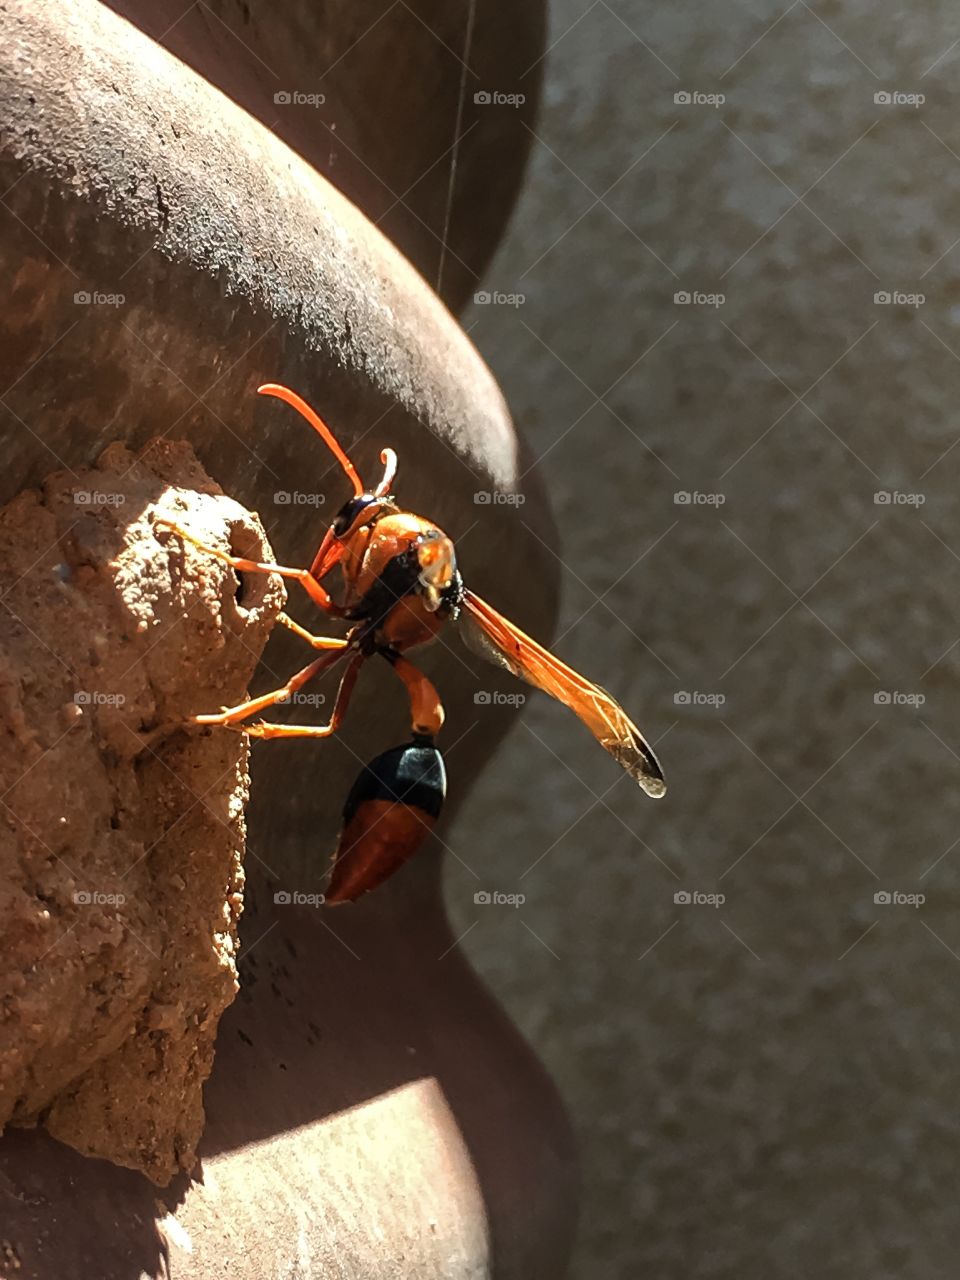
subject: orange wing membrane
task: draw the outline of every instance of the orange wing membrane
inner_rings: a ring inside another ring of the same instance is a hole
[[[666,786],[661,767],[651,747],[620,705],[605,691],[569,668],[471,591],[465,589],[460,617],[465,641],[484,656],[505,667],[518,677],[556,698],[576,714],[600,743],[638,783],[647,795],[658,799],[665,794]]]

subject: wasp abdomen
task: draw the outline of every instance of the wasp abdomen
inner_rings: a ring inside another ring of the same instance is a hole
[[[441,812],[446,790],[446,777],[442,756],[429,736],[416,737],[410,742],[382,753],[365,767],[351,789],[344,807],[342,828],[326,898],[327,904],[351,901],[383,882],[417,851]]]

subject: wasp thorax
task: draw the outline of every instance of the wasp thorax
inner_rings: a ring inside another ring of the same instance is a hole
[[[456,576],[456,557],[452,539],[436,530],[436,533],[424,535],[417,543],[417,555],[420,568],[419,580],[423,588],[428,607],[434,612],[439,606],[441,593],[450,587]]]
[[[420,579],[426,585],[432,586],[440,590],[447,588],[452,582],[456,571],[456,559],[452,539],[438,532],[435,536],[427,536],[417,545],[417,554],[420,567]]]

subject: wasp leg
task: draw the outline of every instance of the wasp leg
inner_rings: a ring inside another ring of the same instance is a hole
[[[196,715],[191,718],[193,723],[206,726],[223,726],[230,727],[258,712],[288,698],[321,672],[341,660],[349,643],[345,640],[336,641],[336,651],[316,659],[289,678],[284,686],[233,707],[223,709],[218,713]]]
[[[277,614],[276,621],[298,635],[314,648],[320,650],[329,650],[341,648],[347,642],[340,638],[316,636],[283,612]]]
[[[266,562],[259,562],[235,556],[201,541],[179,524],[157,516],[155,524],[169,529],[198,549],[230,565],[236,570],[247,572],[275,573],[280,576],[297,580],[317,606],[336,616],[343,616],[343,611],[308,570]]]
[[[439,695],[431,682],[417,667],[401,656],[392,652],[384,652],[384,656],[405,685],[410,699],[413,734],[431,738],[438,733],[444,722],[445,714]]]
[[[360,668],[366,660],[366,654],[357,654],[346,668],[339,687],[330,721],[325,726],[315,726],[261,722],[248,726],[243,726],[243,731],[250,736],[264,739],[283,738],[326,738],[335,733],[342,723]]]

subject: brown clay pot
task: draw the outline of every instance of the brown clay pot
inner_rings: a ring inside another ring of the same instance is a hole
[[[235,7],[197,6],[162,35],[161,5],[149,7],[150,27],[179,57],[94,0],[12,0],[0,17],[0,110],[4,124],[0,256],[6,295],[0,318],[0,407],[5,429],[4,501],[60,466],[88,464],[114,439],[135,448],[157,434],[188,440],[224,491],[260,513],[280,560],[307,564],[324,526],[317,508],[274,504],[275,491],[301,488],[342,501],[342,483],[308,430],[252,393],[267,378],[293,385],[322,411],[365,471],[386,442],[399,450],[402,499],[459,538],[461,566],[473,585],[535,634],[548,635],[555,608],[555,567],[527,527],[549,538],[550,520],[536,483],[528,484],[523,523],[512,508],[474,505],[476,490],[513,487],[525,465],[500,393],[473,348],[425,283],[374,225],[314,169],[324,170],[392,234],[424,272],[436,267],[436,228],[444,186],[435,170],[416,183],[449,133],[460,76],[404,41],[419,31],[392,8],[378,40],[343,56],[341,129],[363,161],[323,160],[327,138],[302,117],[267,120],[273,91],[259,58],[296,86],[296,65],[339,58],[361,20],[357,6],[318,15],[305,3],[249,9],[252,55],[231,55]],[[274,904],[276,887],[321,888],[343,798],[361,760],[406,736],[403,702],[375,678],[362,687],[341,744],[260,744],[254,753],[240,995],[221,1021],[199,1169],[161,1192],[140,1173],[83,1157],[38,1131],[9,1130],[0,1142],[0,1268],[24,1277],[295,1276],[559,1277],[572,1231],[575,1174],[570,1132],[551,1081],[456,949],[439,894],[444,835],[375,896],[328,914]],[[461,160],[461,200],[445,297],[460,301],[493,248],[524,161],[515,120],[508,139],[481,119]],[[476,67],[533,63],[543,28],[540,6],[478,5]],[[475,677],[452,646],[435,646],[423,663],[444,693],[451,725],[467,724]],[[510,720],[493,714],[451,751],[452,808]],[[362,175],[367,164],[413,194],[389,214]],[[268,648],[267,669],[287,672],[303,658],[285,635]],[[438,5],[426,20],[450,40],[463,21]],[[76,292],[123,294],[119,305],[75,304]],[[315,630],[323,624],[293,597],[290,611]],[[125,11],[148,29],[147,6],[127,5]]]

